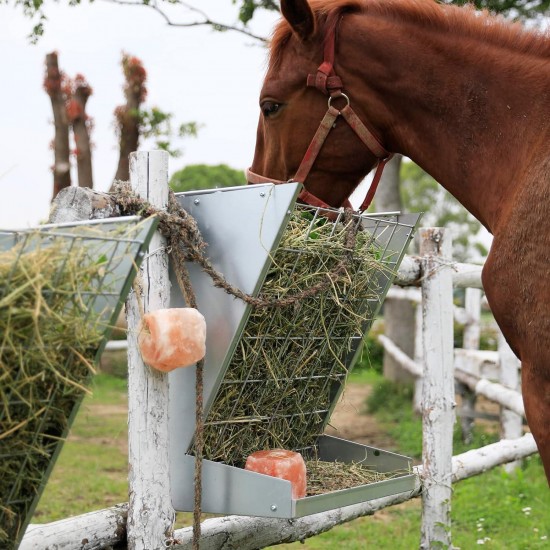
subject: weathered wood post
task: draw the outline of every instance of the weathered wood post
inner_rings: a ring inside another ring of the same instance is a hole
[[[426,550],[437,547],[451,548],[451,524],[450,515],[451,505],[452,451],[453,429],[455,418],[453,347],[452,269],[451,265],[452,243],[449,233],[441,228],[420,229],[420,245],[422,285],[424,371],[422,404],[423,410],[423,430],[422,513],[421,548]]]
[[[477,288],[466,288],[464,308],[467,316],[467,320],[464,326],[463,339],[463,349],[479,349],[480,341],[480,323],[481,301],[481,289]],[[460,419],[462,430],[462,437],[464,442],[471,443],[473,436],[473,431],[476,397],[475,393],[462,383],[457,383],[457,389],[462,398],[461,411],[462,414]],[[479,373],[474,359],[463,359],[467,362],[466,369],[471,372]]]
[[[499,373],[500,383],[506,387],[520,392],[519,361],[501,333],[499,336],[498,346],[499,358]],[[521,437],[523,433],[523,416],[513,411],[506,407],[501,406],[500,412],[501,430],[501,439],[513,439]],[[514,461],[503,466],[507,472],[512,472],[517,468],[521,466],[521,461]]]
[[[423,310],[421,302],[416,304],[415,317],[415,334],[414,357],[414,362],[420,365],[423,365],[423,359],[424,355],[423,346],[423,341],[424,337],[423,330]],[[414,386],[413,405],[413,410],[419,415],[422,411],[423,379],[423,374],[420,376],[415,378]]]
[[[169,481],[168,446],[168,382],[166,374],[152,370],[144,364],[138,350],[137,333],[141,315],[137,299],[133,291],[127,299],[128,345],[128,399],[129,417],[128,422],[129,444],[129,504],[127,525],[128,537],[128,549],[133,550],[151,550],[165,547],[166,540],[171,537],[175,513],[171,505]],[[168,153],[161,151],[131,153],[130,158],[130,179],[132,190],[158,208],[165,209],[168,203]],[[169,307],[170,286],[165,239],[157,232],[150,243],[149,252],[142,264],[138,281],[141,286],[141,300],[145,312]]]

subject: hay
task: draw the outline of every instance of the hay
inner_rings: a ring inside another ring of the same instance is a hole
[[[306,460],[307,480],[307,496],[312,496],[374,483],[391,479],[411,473],[407,470],[401,470],[390,472],[378,472],[355,462],[347,463],[338,461],[330,462],[318,460]]]
[[[338,392],[345,381],[351,357],[372,316],[369,300],[378,302],[379,282],[388,278],[388,267],[380,261],[381,253],[370,233],[361,230],[357,231],[354,251],[345,248],[348,227],[313,215],[310,210],[296,209],[291,216],[261,290],[261,297],[282,299],[301,292],[326,279],[329,273],[347,256],[346,269],[333,278],[327,291],[301,300],[285,308],[272,307],[253,309],[205,422],[204,434],[205,442],[203,457],[241,467],[249,454],[260,449],[281,448],[305,451],[314,447],[318,436],[323,433]],[[360,224],[359,216],[349,223]]]
[[[106,254],[98,254],[98,247],[84,246],[82,240],[36,232],[23,234],[22,241],[0,255],[0,548],[11,548],[17,541],[47,477],[52,460],[60,448],[60,442],[66,434],[71,417],[85,392],[94,370],[95,357],[107,327],[106,314],[95,301],[100,291],[106,291],[104,281],[109,260]],[[97,243],[104,233],[95,229]],[[107,305],[105,296],[101,296],[100,304]]]

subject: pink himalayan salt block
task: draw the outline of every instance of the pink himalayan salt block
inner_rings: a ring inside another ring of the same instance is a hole
[[[205,356],[206,323],[203,315],[194,308],[171,308],[169,309],[160,309],[143,315],[138,336],[138,345],[144,362],[157,370],[168,372],[179,367],[186,367],[194,364]]]
[[[272,450],[263,450],[252,453],[246,460],[245,469],[259,473],[287,480],[291,482],[293,499],[305,497],[306,493],[306,466],[301,454],[297,452],[281,449],[274,449]]]

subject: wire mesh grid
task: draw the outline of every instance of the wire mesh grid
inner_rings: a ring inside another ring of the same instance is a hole
[[[247,456],[258,449],[283,448],[311,454],[316,440],[323,432],[364,335],[372,322],[415,227],[398,223],[396,216],[365,217],[355,216],[352,222],[358,230],[351,260],[347,262],[344,272],[335,277],[327,290],[319,294],[301,299],[284,308],[273,306],[252,311],[206,417],[204,430],[205,446],[203,456],[208,459],[242,467]],[[317,209],[298,205],[292,213],[261,289],[260,295],[270,298],[283,298],[300,292],[326,279],[348,252],[344,244],[347,232],[341,211],[333,224]],[[406,235],[397,246],[393,235],[404,230]]]
[[[132,217],[114,221],[79,223],[72,225],[47,226],[34,230],[0,233],[0,542],[2,549],[16,546],[33,512],[62,443],[93,373],[95,364],[121,308],[139,262],[157,222]]]

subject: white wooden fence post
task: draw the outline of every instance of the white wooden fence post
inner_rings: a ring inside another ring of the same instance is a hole
[[[465,308],[468,318],[468,320],[464,327],[463,340],[463,349],[479,349],[480,343],[480,323],[481,301],[481,289],[477,288],[465,288]]]
[[[480,322],[481,300],[481,289],[475,288],[465,288],[465,301],[464,306],[467,318],[467,322],[464,326],[463,339],[463,349],[473,349],[478,350],[480,345]],[[457,388],[462,397],[461,412],[462,414],[460,420],[462,428],[462,437],[464,442],[469,443],[473,440],[473,430],[476,399],[476,394],[465,385],[457,383]],[[473,359],[464,359],[468,364],[465,369],[479,374],[474,366],[477,362]]]
[[[520,392],[519,367],[519,361],[501,333],[498,341],[499,363],[499,371],[500,383],[504,386]],[[523,417],[515,412],[501,406],[500,412],[501,426],[501,435],[502,439],[514,439],[520,437],[523,433]],[[521,466],[521,461],[514,461],[503,466],[507,472],[512,472],[517,468]]]
[[[421,302],[416,304],[415,319],[415,334],[414,357],[414,362],[423,366],[423,359],[424,355],[423,346],[423,310]],[[416,378],[414,383],[413,410],[417,413],[422,413],[422,407],[423,381],[423,375]]]
[[[128,343],[128,355],[129,505],[127,525],[128,537],[128,549],[133,550],[153,550],[165,547],[165,542],[171,535],[175,516],[170,497],[168,457],[168,383],[167,376],[144,365],[137,344],[137,331],[140,320],[140,307],[133,291],[127,301]],[[161,151],[131,153],[130,158],[130,179],[132,190],[158,208],[165,209],[168,203],[168,153]],[[168,269],[168,256],[166,252],[164,238],[157,232],[150,244],[149,253],[142,263],[140,277],[142,301],[145,312],[169,307],[170,285]]]
[[[453,365],[453,347],[452,254],[452,241],[448,232],[441,228],[420,229],[420,254],[422,258],[422,285],[424,372],[422,405],[423,409],[423,432],[422,511],[421,548],[426,550],[436,547],[451,548],[451,494],[453,425],[455,420],[455,403]]]

